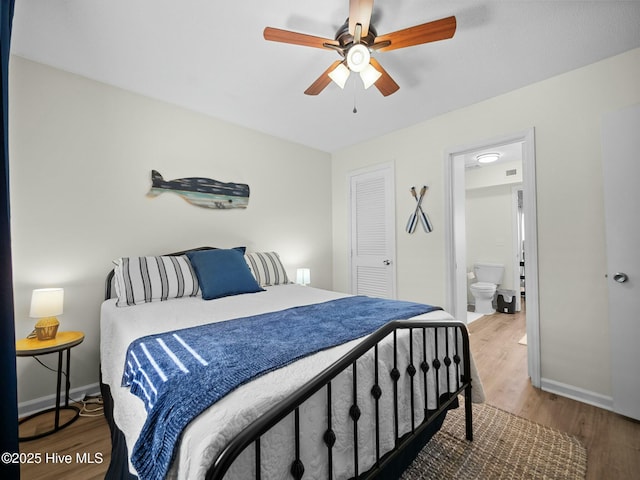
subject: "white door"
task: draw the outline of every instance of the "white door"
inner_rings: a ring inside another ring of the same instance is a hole
[[[640,420],[640,376],[637,371],[640,364],[640,248],[640,226],[638,212],[640,205],[640,104],[604,116],[602,127],[603,168],[609,297],[609,314],[611,330],[613,408],[616,413]]]
[[[351,231],[351,293],[386,298],[395,298],[395,217],[393,171],[392,165],[376,168],[377,169],[350,175]]]

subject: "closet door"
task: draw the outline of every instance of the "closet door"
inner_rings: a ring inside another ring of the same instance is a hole
[[[391,164],[383,167],[361,173],[350,174],[351,232],[351,293],[386,298],[395,298],[395,216],[393,170]]]
[[[640,226],[638,222],[638,208],[640,204],[640,135],[640,104],[604,116],[602,126],[602,156],[604,187],[609,299],[609,310],[612,365],[613,411],[640,421],[640,376],[637,369],[640,364],[640,248]]]

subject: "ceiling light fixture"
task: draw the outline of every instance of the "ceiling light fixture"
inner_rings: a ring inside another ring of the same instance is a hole
[[[501,154],[497,153],[485,153],[476,156],[476,160],[480,163],[487,164],[487,163],[491,163],[496,161],[500,158]]]
[[[346,82],[350,75],[350,71],[342,62],[332,71],[328,75],[340,88],[344,89]]]
[[[340,64],[332,71],[328,75],[340,88],[344,89],[351,72],[359,73],[364,85],[364,88],[367,89],[376,83],[382,74],[370,64],[370,53],[368,47],[362,44],[355,44],[349,50],[346,57],[346,67],[344,63]]]
[[[350,70],[354,72],[361,72],[369,65],[370,59],[370,54],[369,50],[365,45],[361,44],[354,44],[349,50],[347,54],[347,64]]]
[[[360,72],[360,76],[363,82],[365,90],[373,85],[382,75],[379,71],[374,68],[370,63]]]

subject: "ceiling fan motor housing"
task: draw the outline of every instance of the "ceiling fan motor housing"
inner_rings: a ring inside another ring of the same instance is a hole
[[[347,55],[348,50],[354,43],[354,36],[349,31],[349,20],[348,17],[344,24],[340,27],[336,33],[335,38],[343,49],[343,55]],[[369,29],[367,35],[361,37],[361,43],[369,47],[374,44],[377,33],[373,25],[369,25]]]

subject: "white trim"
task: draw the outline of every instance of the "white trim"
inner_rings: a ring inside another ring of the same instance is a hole
[[[445,213],[446,295],[447,308],[458,320],[466,317],[466,265],[464,247],[465,238],[464,225],[464,209],[457,209],[456,205],[460,204],[464,186],[459,177],[463,175],[464,169],[460,162],[454,162],[454,157],[481,150],[517,142],[523,142],[522,162],[523,170],[525,229],[527,239],[525,243],[526,281],[526,316],[528,347],[528,371],[533,387],[540,387],[540,354],[537,239],[536,181],[535,166],[535,133],[533,127],[527,130],[469,145],[449,149],[445,151],[444,161],[445,179]]]
[[[604,395],[577,387],[548,379],[542,378],[540,387],[544,391],[555,394],[610,411],[613,411],[613,398],[609,396]]]
[[[515,306],[515,311],[521,311],[520,270],[520,259],[521,239],[518,216],[518,191],[523,190],[523,185],[521,183],[512,185],[511,195],[512,199],[512,252],[515,258],[516,259],[512,259],[514,267],[512,272],[513,276],[512,279],[514,287],[516,301]]]
[[[23,402],[18,404],[18,416],[22,418],[55,406],[56,393]],[[95,383],[70,389],[69,398],[70,404],[75,400],[83,400],[87,395],[91,396],[100,395],[100,387],[99,383]],[[64,404],[64,397],[65,393],[63,388],[61,392],[61,404]]]
[[[446,297],[446,310],[458,320],[466,323],[467,297],[466,256],[466,249],[455,243],[461,240],[465,243],[466,231],[464,213],[462,209],[463,216],[455,216],[454,205],[465,202],[464,181],[460,181],[459,177],[464,174],[464,166],[462,162],[454,163],[453,158],[458,152],[445,153],[445,220],[444,224],[445,232],[445,261],[447,278]]]
[[[540,361],[540,332],[539,309],[538,269],[537,199],[535,149],[535,133],[533,128],[523,132],[523,181],[524,185],[523,200],[523,207],[525,218],[525,274],[527,278],[525,282],[526,294],[526,323],[528,350],[528,369],[533,387],[540,387],[541,378]]]

